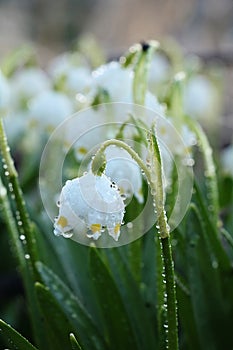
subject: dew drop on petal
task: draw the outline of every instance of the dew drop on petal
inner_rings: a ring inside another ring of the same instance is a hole
[[[70,231],[62,232],[62,236],[65,238],[71,238],[72,237],[74,233],[73,230],[68,230]]]

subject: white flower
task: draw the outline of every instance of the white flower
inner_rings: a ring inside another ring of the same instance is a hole
[[[9,84],[7,80],[0,70],[0,112],[6,112],[9,106],[10,93]]]
[[[148,81],[149,85],[149,89],[153,91],[158,87],[158,85],[166,81],[169,77],[171,70],[171,66],[169,63],[168,59],[163,55],[159,53],[155,53],[151,62],[149,70],[149,77]]]
[[[117,102],[134,103],[133,94],[133,81],[134,73],[132,69],[122,67],[119,62],[109,62],[111,63],[102,66],[93,72],[93,88],[90,94],[94,97],[98,92],[100,88],[106,91],[109,95],[111,102]],[[163,113],[164,109],[159,103],[156,97],[154,96],[148,91],[145,97],[145,107],[149,108],[153,110],[158,113]]]
[[[233,144],[223,150],[221,154],[221,162],[222,168],[224,173],[231,175],[233,178]]]
[[[45,72],[41,69],[37,68],[24,68],[18,72],[12,77],[11,82],[11,102],[13,106],[17,109],[21,108],[25,109],[29,100],[40,93],[46,89],[48,89],[50,85],[50,81],[48,77]]]
[[[48,90],[38,95],[33,99],[31,101],[29,109],[30,109],[30,118],[38,123],[39,126],[43,126],[47,129],[53,129],[63,121],[74,112],[73,107],[71,102],[67,96],[59,92]]]
[[[179,155],[185,157],[191,152],[192,148],[197,142],[195,134],[183,123],[180,130],[176,129],[176,128],[171,118],[158,117],[156,120],[156,126],[157,136],[160,142],[165,144],[168,149],[175,155]]]
[[[92,92],[93,95],[97,93],[99,88],[101,88],[107,91],[109,95],[112,102],[132,102],[132,89],[133,75],[133,71],[127,68],[123,68],[119,62],[111,62],[107,64],[100,67],[93,72],[93,86],[94,88]]]
[[[111,182],[109,178],[104,175],[100,176],[96,176],[89,172],[82,176],[82,177],[67,181],[61,192],[59,204],[59,215],[55,220],[54,226],[56,235],[62,235],[65,237],[71,237],[74,233],[76,236],[86,234],[88,238],[98,239],[105,230],[117,241],[120,234],[120,229],[124,214],[124,203],[116,186]]]
[[[187,84],[184,94],[184,109],[187,114],[196,118],[205,118],[207,114],[213,113],[213,108],[215,97],[215,90],[213,86],[210,81],[205,76],[197,75],[190,78]]]
[[[84,64],[83,60],[79,54],[75,53],[65,53],[60,55],[59,55],[52,59],[49,65],[48,70],[49,73],[52,77],[55,80],[60,78],[63,76],[67,75],[67,72],[72,68],[79,66],[83,66]]]
[[[117,185],[120,190],[121,195],[122,193],[126,198],[130,198],[134,194],[140,204],[144,200],[142,192],[142,177],[140,169],[136,162],[132,158],[128,153],[128,152],[113,145],[107,148],[105,152],[107,164],[106,165],[105,174],[113,180]]]
[[[75,156],[79,162],[85,157],[86,157],[89,151],[92,150],[92,155],[95,148],[96,149],[107,137],[113,136],[109,132],[112,127],[108,123],[108,116],[107,111],[102,110],[95,110],[89,107],[89,109],[82,111],[81,115],[75,115],[70,118],[64,126],[64,145],[67,150],[72,146],[75,151]]]

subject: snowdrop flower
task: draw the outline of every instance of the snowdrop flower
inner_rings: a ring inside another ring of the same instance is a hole
[[[134,194],[140,204],[144,200],[142,192],[142,177],[140,169],[137,164],[128,153],[128,152],[113,145],[108,147],[105,151],[106,160],[107,164],[106,165],[105,174],[111,178],[117,185],[120,190],[120,193],[124,195],[126,198],[130,198]]]
[[[74,56],[67,54],[56,57],[49,66],[49,71],[54,81],[59,83],[59,80],[62,81],[62,89],[70,94],[85,93],[89,92],[90,87],[92,79],[91,72],[90,68],[84,62],[80,62],[81,58],[74,60]]]
[[[50,65],[49,63],[48,71],[52,78],[56,80],[61,78],[63,76],[67,75],[67,72],[72,68],[85,65],[85,63],[81,56],[77,53],[69,53],[69,52],[57,56],[51,60]]]
[[[213,107],[215,98],[215,90],[213,86],[210,81],[205,76],[197,75],[190,78],[186,86],[184,94],[184,106],[185,112],[189,115],[194,117],[198,119],[203,119],[212,112],[214,111]]]
[[[62,93],[50,90],[47,90],[38,95],[33,99],[32,99],[29,107],[31,120],[36,121],[38,125],[43,127],[48,130],[54,129],[58,125],[67,117],[74,113],[72,104],[68,97]]]
[[[107,91],[112,102],[132,102],[132,93],[133,71],[127,68],[123,68],[119,62],[114,62],[114,61],[100,67],[93,72],[93,84],[94,88],[92,92],[93,96],[97,93],[99,88],[103,89]]]
[[[55,219],[54,230],[55,235],[62,235],[65,237],[72,237],[72,235],[87,235],[87,237],[97,240],[106,229],[110,235],[117,241],[119,237],[121,224],[123,219],[125,206],[122,198],[115,184],[114,185],[106,175],[96,176],[90,172],[89,172],[78,178],[67,181],[61,192],[59,203],[59,216]]]
[[[221,154],[221,162],[222,168],[224,173],[231,175],[233,178],[233,144],[223,150]]]
[[[64,145],[65,149],[73,148],[75,152],[75,156],[78,161],[82,161],[87,155],[89,151],[95,148],[104,141],[107,137],[111,138],[113,135],[109,134],[112,128],[108,121],[109,117],[108,113],[104,109],[97,110],[90,108],[81,113],[81,115],[74,115],[64,126]]]
[[[27,104],[29,100],[40,93],[46,89],[48,89],[50,85],[50,81],[45,72],[38,68],[24,68],[18,72],[12,77],[11,82],[11,103],[15,109],[23,109],[27,108]]]
[[[169,63],[167,58],[163,55],[159,53],[154,53],[150,66],[149,71],[149,79],[148,83],[149,85],[149,89],[153,91],[161,84],[168,80],[169,76],[171,72],[171,66]]]
[[[110,102],[117,102],[134,103],[133,94],[133,81],[134,73],[132,69],[122,67],[119,62],[112,62],[102,66],[93,72],[93,87],[89,94],[93,99],[98,93],[99,89],[106,91],[109,96]],[[154,96],[148,91],[145,97],[145,107],[149,108],[153,110],[158,113],[164,113],[164,109],[159,103],[156,97]]]
[[[171,118],[167,117],[168,118],[161,118],[161,117],[156,119],[156,129],[158,138],[161,142],[165,144],[167,148],[171,150],[173,154],[179,155],[184,157],[190,152],[192,148],[197,142],[195,134],[183,123],[181,127],[181,130],[177,130]]]
[[[10,94],[9,84],[7,80],[0,70],[0,112],[3,113],[9,108],[9,104]]]

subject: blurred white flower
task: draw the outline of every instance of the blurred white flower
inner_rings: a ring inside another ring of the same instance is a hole
[[[148,77],[149,76],[148,82],[150,91],[154,91],[161,83],[164,83],[168,79],[171,72],[171,66],[169,63],[167,58],[163,55],[159,53],[154,53],[154,54],[150,65]]]
[[[71,92],[76,93],[85,93],[89,91],[91,83],[92,83],[91,71],[88,69],[84,67],[79,67],[71,69],[67,72],[66,79],[66,89]]]
[[[117,187],[112,183],[108,177],[103,174],[102,176],[96,176],[89,172],[78,178],[67,181],[61,192],[59,203],[59,216],[55,219],[54,230],[55,235],[62,235],[65,237],[77,236],[86,234],[88,238],[98,239],[105,230],[117,241],[120,234],[120,229],[124,214],[125,205]]]
[[[221,153],[221,163],[223,172],[232,176],[233,178],[233,144],[224,149]]]
[[[109,94],[110,102],[117,102],[134,103],[133,96],[133,81],[134,73],[132,69],[122,67],[119,62],[111,62],[102,66],[93,72],[93,86],[90,94],[93,98],[98,92],[100,88],[104,90]],[[159,103],[156,97],[148,91],[145,98],[145,107],[149,108],[153,110],[158,113],[163,113],[164,109]]]
[[[58,84],[58,88],[61,83],[61,90],[69,94],[74,95],[80,93],[86,93],[90,90],[90,86],[92,81],[91,68],[84,62],[82,62],[81,57],[70,54],[65,54],[57,57],[52,61],[49,67],[49,72],[52,77],[53,81]]]
[[[0,111],[1,113],[5,113],[8,110],[9,106],[10,93],[9,84],[8,80],[5,77],[0,70]]]
[[[54,129],[57,126],[62,122],[74,112],[73,106],[69,98],[65,94],[51,90],[47,90],[38,95],[33,99],[31,100],[29,108],[30,112],[30,120],[36,121],[37,125],[41,126],[48,130]]]
[[[160,142],[164,144],[174,155],[179,155],[183,157],[187,156],[192,150],[192,148],[197,142],[195,134],[183,123],[179,131],[175,126],[173,121],[171,117],[164,118],[166,117],[157,117],[156,120],[156,128],[157,136]]]
[[[117,185],[120,190],[120,193],[124,195],[127,198],[131,198],[134,194],[140,204],[144,200],[142,192],[142,175],[139,167],[137,164],[128,153],[128,152],[113,145],[108,147],[105,152],[107,164],[106,165],[105,174],[113,180]]]
[[[11,105],[16,109],[26,109],[28,101],[32,98],[50,87],[50,81],[47,75],[42,69],[38,68],[24,68],[15,74],[11,79]]]
[[[214,99],[215,95],[215,91],[214,87],[209,79],[202,75],[196,75],[189,79],[185,88],[184,95],[184,108],[186,113],[191,116],[198,119],[203,119],[213,111]]]
[[[110,101],[115,102],[132,102],[132,89],[133,75],[133,71],[127,68],[122,67],[119,62],[111,62],[98,68],[97,70],[93,71],[93,89],[91,93],[94,95],[97,93],[100,88],[106,90],[110,97]]]
[[[59,79],[63,76],[67,74],[68,71],[72,68],[85,65],[85,63],[81,56],[79,54],[75,53],[66,52],[57,56],[51,60],[48,67],[48,71],[54,80]]]

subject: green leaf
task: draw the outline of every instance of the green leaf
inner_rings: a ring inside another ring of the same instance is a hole
[[[24,66],[27,64],[32,63],[35,61],[35,53],[34,49],[30,46],[29,45],[25,45],[15,50],[15,51],[5,58],[1,65],[1,68],[4,74],[5,75],[9,77],[17,70],[17,68]]]
[[[148,43],[142,44],[142,48],[139,54],[139,55],[135,68],[133,86],[133,90],[134,102],[141,105],[144,105],[146,95],[148,79],[148,73],[151,60],[155,49],[157,48],[158,44],[157,42],[152,42]]]
[[[193,197],[196,203],[198,208],[200,208],[200,210],[198,211],[205,229],[209,234],[208,235],[208,241],[213,254],[210,255],[213,255],[223,270],[230,271],[231,269],[231,263],[221,243],[219,232],[215,222],[214,224],[212,220],[211,221],[211,216],[208,210],[206,207],[202,194],[197,183],[195,182],[194,181],[194,186],[195,190],[194,195]]]
[[[113,279],[114,277],[115,284],[120,294],[132,328],[139,349],[143,349],[147,348],[150,349],[157,348],[158,340],[157,342],[158,334],[156,331],[157,327],[155,314],[156,312],[155,292],[151,298],[147,298],[147,293],[151,288],[151,284],[142,284],[141,282],[134,279],[134,272],[132,271],[131,262],[127,262],[127,257],[124,250],[125,247],[118,248],[105,251],[106,252]],[[156,276],[152,275],[153,282]],[[144,289],[141,293],[140,289]],[[155,248],[153,245],[153,251]]]
[[[2,320],[0,320],[0,333],[3,337],[7,343],[9,348],[12,350],[37,350],[34,346],[13,328]]]
[[[73,333],[71,333],[70,336],[70,341],[72,349],[73,350],[82,350],[81,346],[78,344],[78,342]]]
[[[38,316],[40,312],[38,308],[38,302],[36,298],[34,287],[34,282],[37,277],[34,264],[37,259],[37,248],[33,225],[29,217],[22,191],[18,179],[18,174],[14,165],[14,161],[12,159],[5,132],[2,117],[0,120],[0,150],[2,157],[2,167],[3,165],[5,179],[12,194],[12,201],[15,206],[15,216],[17,223],[17,230],[11,209],[9,204],[5,200],[5,217],[7,221],[9,231],[11,235],[12,242],[20,264],[22,276],[26,293],[27,300],[29,304],[29,312],[32,323],[33,332],[35,336],[37,345],[42,348],[44,346],[45,338],[44,329],[39,317]],[[24,236],[23,242],[19,239],[21,234]]]
[[[81,345],[84,349],[90,349],[103,350],[107,348],[102,337],[93,321],[87,311],[78,299],[73,294],[65,284],[61,280],[58,276],[53,273],[50,269],[40,262],[37,262],[36,265],[39,273],[43,282],[47,287],[52,295],[59,305],[61,309],[64,313],[76,331],[75,333],[78,335],[78,340]],[[75,268],[79,268],[76,265]]]
[[[181,327],[181,343],[184,337],[185,345],[185,349],[194,350],[201,348],[198,335],[197,329],[192,302],[190,295],[190,291],[187,284],[184,280],[180,275],[176,274],[176,278],[178,307],[178,311]]]
[[[208,236],[200,217],[199,212],[196,206],[192,205],[188,214],[187,221],[187,262],[186,260],[190,292],[199,340],[203,349],[211,349],[228,348],[229,344],[227,341],[227,325],[229,321],[227,321],[228,308],[224,298],[227,298],[227,286],[225,286],[225,291],[223,291],[221,280],[222,278],[222,273],[217,262],[213,260],[208,242]],[[221,328],[221,332],[217,331]]]
[[[96,291],[99,302],[99,306],[103,315],[105,328],[104,333],[104,337],[112,350],[119,349],[138,349],[137,345],[128,316],[127,312],[120,294],[116,285],[107,267],[98,254],[95,248],[90,249],[90,268],[94,287]]]
[[[59,350],[69,349],[70,342],[69,341],[69,335],[71,331],[74,332],[75,330],[73,326],[69,321],[67,317],[61,309],[57,302],[52,295],[50,291],[46,287],[39,283],[36,283],[35,287],[37,293],[40,306],[44,319],[50,345],[50,350],[54,349]]]
[[[191,118],[186,118],[186,122],[191,129],[196,135],[198,140],[198,144],[203,156],[204,163],[205,169],[204,173],[205,177],[206,191],[205,195],[207,203],[209,213],[214,223],[214,224],[218,225],[219,219],[218,215],[219,211],[219,202],[218,185],[215,164],[213,158],[213,151],[210,145],[207,137],[200,125]]]

